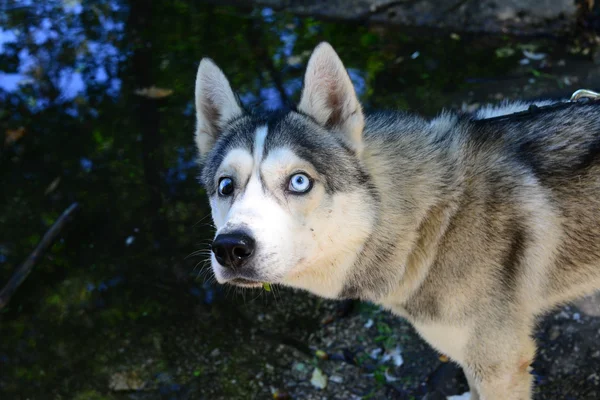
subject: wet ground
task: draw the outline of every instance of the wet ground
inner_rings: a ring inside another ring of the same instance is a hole
[[[222,66],[247,107],[274,108],[298,99],[302,73],[310,51],[320,40],[330,40],[345,61],[365,108],[401,108],[431,116],[443,108],[472,109],[484,102],[543,96],[567,96],[580,87],[600,89],[600,72],[594,50],[575,38],[517,40],[505,37],[431,36],[355,24],[327,23],[261,9],[240,9],[206,5],[198,1],[157,2],[110,0],[92,2],[40,0],[0,3],[0,181],[0,286],[4,285],[64,209],[77,200],[81,207],[53,247],[38,260],[33,271],[0,314],[0,399],[422,399],[443,399],[466,391],[461,372],[422,342],[405,322],[370,305],[324,301],[307,294],[274,287],[272,292],[239,292],[213,285],[201,255],[187,256],[199,249],[206,249],[211,233],[205,196],[196,181],[193,142],[193,81],[199,59],[208,54]],[[537,399],[600,399],[600,320],[569,306],[541,320],[537,335],[541,348],[534,366]]]

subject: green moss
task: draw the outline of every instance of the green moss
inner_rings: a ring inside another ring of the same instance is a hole
[[[73,400],[111,400],[114,398],[111,396],[107,396],[103,395],[95,390],[87,390],[76,394],[73,398]]]

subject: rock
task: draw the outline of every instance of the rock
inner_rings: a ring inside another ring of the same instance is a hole
[[[302,363],[298,362],[296,362],[293,367],[293,369],[298,371],[301,372],[305,372],[306,370],[306,365]]]
[[[319,389],[325,389],[327,385],[327,378],[322,372],[319,368],[315,368],[314,370],[310,381],[313,386]]]
[[[215,3],[245,6],[261,6],[289,12],[302,16],[311,16],[329,19],[363,21],[398,25],[413,28],[439,29],[454,32],[482,32],[502,34],[526,35],[548,33],[558,33],[574,29],[578,10],[575,0],[491,0],[469,1],[445,0],[388,1],[374,0],[333,0],[325,2],[321,0],[230,0],[222,1],[210,0]]]
[[[560,336],[561,332],[560,326],[554,325],[550,330],[549,336],[549,340],[552,341],[554,341]]]
[[[398,367],[402,365],[404,361],[402,355],[401,350],[399,346],[398,346],[394,349],[386,352],[383,357],[382,360],[384,363],[390,360],[392,360],[395,366]]]
[[[380,355],[381,354],[383,350],[380,348],[376,348],[369,353],[371,358],[375,360],[377,360]]]
[[[130,391],[143,389],[145,385],[144,381],[140,378],[136,372],[132,371],[122,372],[114,373],[110,378],[109,385],[109,389],[115,391]]]
[[[387,382],[394,382],[398,380],[398,378],[394,376],[393,376],[389,373],[389,369],[386,369],[385,373],[384,374],[386,381]]]

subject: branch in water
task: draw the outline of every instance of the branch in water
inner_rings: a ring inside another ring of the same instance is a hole
[[[46,233],[33,251],[25,261],[14,273],[4,288],[0,292],[0,311],[7,305],[11,298],[18,288],[24,281],[30,273],[34,265],[52,245],[68,222],[69,222],[74,213],[79,207],[78,203],[74,203],[68,208],[67,208]]]

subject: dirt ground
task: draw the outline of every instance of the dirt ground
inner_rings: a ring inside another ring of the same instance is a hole
[[[112,392],[118,398],[155,399],[330,399],[462,399],[468,389],[460,368],[430,348],[407,322],[370,304],[324,301],[307,294],[290,290],[279,290],[275,293],[246,293],[246,299],[236,296],[237,307],[214,304],[193,307],[195,315],[187,321],[174,323],[170,331],[156,334],[153,346],[140,346],[134,342],[125,342],[121,351],[128,354],[127,362],[112,369],[112,386],[121,377],[123,386]],[[540,352],[532,366],[535,383],[535,399],[600,399],[600,318],[588,316],[572,305],[557,310],[541,320],[535,335]],[[159,374],[150,373],[161,363],[169,365]],[[143,391],[133,391],[136,383]]]

